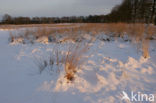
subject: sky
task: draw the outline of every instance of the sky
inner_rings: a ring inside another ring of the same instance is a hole
[[[41,17],[44,16],[49,17],[53,17],[60,16],[58,17],[69,16],[86,16],[91,14],[92,15],[105,14],[109,13],[114,6],[121,3],[121,0],[0,0],[0,16],[4,15],[5,14],[9,14],[12,16],[27,16],[32,17],[37,16]]]

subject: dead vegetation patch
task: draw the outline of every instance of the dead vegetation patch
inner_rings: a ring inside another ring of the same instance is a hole
[[[114,38],[116,39],[121,38],[125,40],[123,41],[131,41],[135,44],[141,44],[140,47],[142,47],[143,55],[146,54],[144,51],[150,51],[144,49],[149,49],[149,45],[147,45],[150,39],[151,40],[156,40],[156,27],[153,25],[149,25],[138,23],[134,24],[120,23],[108,23],[104,24],[98,23],[88,23],[86,24],[82,24],[60,25],[55,25],[55,28],[51,28],[50,25],[39,25],[39,27],[34,27],[34,25],[31,26],[35,28],[28,28],[14,32],[15,31],[10,32],[10,42],[19,41],[19,39],[21,40],[20,43],[28,43],[28,42],[33,44],[35,42],[49,43],[54,43],[52,42],[58,43],[62,43],[70,41],[75,42],[80,42],[84,41],[91,42],[96,40],[98,35],[100,35],[102,34],[107,36],[109,38],[102,38],[104,39],[98,38],[101,40],[105,41],[109,41],[113,40],[110,38]],[[89,34],[90,38],[86,38],[85,36]],[[124,38],[127,36],[127,39]],[[86,40],[89,39],[91,40]],[[148,56],[143,56],[146,57]]]

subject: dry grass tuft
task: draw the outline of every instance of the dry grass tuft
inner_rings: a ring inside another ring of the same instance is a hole
[[[48,71],[48,73],[54,72],[55,71],[59,73],[61,68],[65,70],[65,78],[70,81],[73,81],[74,80],[74,76],[76,72],[80,69],[81,69],[81,66],[84,61],[83,56],[86,52],[87,52],[88,48],[89,50],[88,45],[77,44],[79,45],[74,46],[76,45],[70,45],[69,50],[68,48],[67,54],[63,54],[57,49],[59,48],[54,48],[57,50],[51,55],[47,57],[49,58],[45,59],[41,58],[35,59],[35,62],[39,70],[40,75],[44,70]],[[61,67],[65,66],[64,67],[64,68]]]
[[[46,60],[40,60],[42,59],[38,60],[35,61],[37,66],[38,66],[39,72],[40,74],[45,70],[48,65],[48,61]]]
[[[153,36],[156,35],[156,26],[150,25],[149,26],[147,29],[147,35],[148,33],[147,38],[147,39],[152,40],[154,40]]]
[[[80,69],[80,66],[82,62],[82,58],[83,54],[87,52],[88,48],[88,45],[82,46],[82,44],[77,45],[76,47],[72,46],[70,47],[68,52],[65,58],[65,68],[66,76],[65,76],[68,80],[72,81],[74,78],[74,76],[78,69]]]
[[[15,39],[15,37],[10,30],[9,35],[9,42],[13,43]]]
[[[149,52],[149,41],[150,40],[146,39],[142,41],[143,43],[142,42],[142,47],[143,57],[145,58],[149,58],[150,57]]]

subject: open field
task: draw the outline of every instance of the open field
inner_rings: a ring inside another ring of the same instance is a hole
[[[96,23],[86,23],[80,24],[50,24],[28,25],[0,25],[0,97],[0,103],[72,103],[130,103],[130,101],[122,101],[122,91],[125,91],[129,96],[132,91],[136,93],[154,94],[156,97],[156,61],[156,26],[152,25],[140,24],[112,23],[108,24]],[[145,103],[150,103],[150,101],[146,101]],[[152,101],[151,103],[156,103]]]
[[[34,24],[20,25],[11,25],[5,24],[7,25],[0,25],[0,29],[4,29],[2,30],[7,29],[14,29],[25,28],[38,27],[72,27],[77,24]]]

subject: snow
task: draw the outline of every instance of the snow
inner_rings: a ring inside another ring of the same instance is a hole
[[[50,55],[55,53],[54,50],[58,47],[61,51],[60,55],[66,54],[69,46],[75,43],[71,41],[67,42],[58,44],[54,43],[48,43],[48,39],[44,37],[40,39],[37,43],[32,44],[28,44],[14,43],[14,45],[10,44],[8,40],[9,36],[9,30],[0,30],[0,103],[124,103],[121,98],[122,91],[126,91],[129,95],[131,91],[140,92],[154,94],[156,97],[156,61],[156,41],[151,41],[150,53],[151,57],[147,59],[143,58],[141,52],[137,50],[135,46],[131,43],[120,40],[114,40],[109,42],[97,39],[93,42],[89,42],[89,49],[83,57],[85,61],[81,65],[81,69],[77,70],[74,81],[70,82],[65,78],[65,72],[63,68],[60,68],[60,72],[55,71],[51,72],[47,69],[40,74],[38,68],[36,64],[36,59],[47,59]],[[100,35],[102,38],[106,39],[109,37]],[[88,35],[85,35],[86,38],[92,38]]]
[[[45,44],[48,44],[48,37],[42,37],[38,39],[37,38],[37,42]]]

